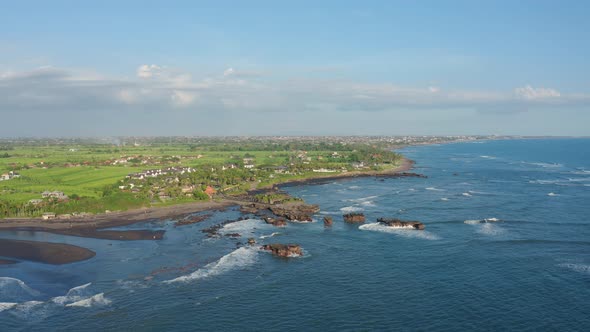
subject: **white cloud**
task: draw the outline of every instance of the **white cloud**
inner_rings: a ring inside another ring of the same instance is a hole
[[[353,81],[316,79],[268,79],[263,80],[237,75],[241,73],[229,67],[222,76],[194,79],[189,73],[171,70],[163,65],[141,65],[137,70],[137,78],[131,79],[108,77],[72,70],[50,67],[40,68],[26,72],[0,72],[0,114],[22,110],[36,110],[46,112],[66,110],[90,110],[145,111],[164,112],[178,108],[215,111],[236,110],[247,112],[354,111],[389,111],[413,109],[443,110],[452,109],[471,109],[489,112],[513,113],[524,110],[531,110],[549,105],[590,106],[590,97],[586,94],[561,94],[554,89],[526,87],[504,92],[442,89],[436,86],[417,88],[400,86],[389,83],[361,83]]]
[[[228,77],[226,76],[230,76],[234,74],[235,74],[235,70],[231,67],[227,69],[223,72],[223,76]]]
[[[194,102],[197,98],[197,94],[195,93],[184,91],[180,91],[176,90],[172,92],[171,99],[174,105],[182,107],[188,106],[194,103]]]
[[[160,76],[162,72],[162,67],[159,66],[154,64],[150,65],[145,65],[145,64],[140,66],[137,70],[137,76],[140,78],[151,78],[156,76]]]
[[[548,98],[556,98],[562,96],[557,90],[549,88],[534,88],[529,85],[524,87],[516,88],[514,92],[519,97],[528,100],[532,100]]]

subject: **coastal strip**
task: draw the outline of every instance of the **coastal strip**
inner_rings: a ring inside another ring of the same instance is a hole
[[[98,231],[101,229],[124,226],[156,219],[182,218],[196,212],[210,212],[223,210],[232,206],[242,205],[244,202],[238,198],[227,197],[219,200],[203,202],[196,202],[167,206],[136,209],[125,211],[100,214],[77,219],[43,221],[39,218],[9,218],[0,220],[0,231],[24,230],[29,231],[40,231],[73,236],[117,240],[155,240],[162,239],[163,231],[134,230],[124,231]],[[276,187],[325,183],[327,181],[347,179],[362,177],[410,177],[423,175],[406,172],[413,168],[414,161],[404,158],[400,166],[384,171],[363,171],[324,175],[311,178],[288,181],[273,185]],[[249,192],[251,196],[263,188]]]
[[[0,239],[0,256],[15,259],[44,263],[48,264],[59,265],[82,261],[89,259],[95,256],[95,252],[88,249],[72,245],[60,243],[54,243],[34,241],[13,240],[7,239]]]

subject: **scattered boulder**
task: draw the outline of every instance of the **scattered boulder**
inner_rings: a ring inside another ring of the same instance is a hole
[[[288,220],[293,220],[311,222],[312,220],[312,215],[320,211],[319,206],[317,205],[313,205],[296,202],[297,203],[291,203],[274,205],[269,207],[270,211],[277,216],[286,218]]]
[[[399,219],[394,218],[388,219],[390,218],[380,218],[376,221],[382,224],[390,227],[399,228],[403,228],[420,230],[424,230],[425,229],[425,225],[420,222],[416,221],[403,221]]]
[[[361,223],[365,222],[365,217],[363,213],[347,213],[349,214],[344,214],[343,217],[344,221],[350,223]]]
[[[285,227],[287,223],[285,219],[284,218],[280,218],[264,217],[263,220],[268,224],[272,224],[273,226],[280,227]]]
[[[274,255],[280,257],[299,257],[303,255],[302,249],[299,245],[295,244],[269,244],[261,246],[261,249],[270,252]]]
[[[227,237],[236,238],[241,237],[241,234],[237,233],[229,233],[224,235]]]
[[[331,227],[333,223],[333,218],[330,216],[326,216],[323,218],[324,224],[324,226],[327,227]]]
[[[177,221],[174,225],[174,227],[175,227],[196,223],[201,222],[211,217],[211,214],[205,214],[207,215],[192,216],[188,216],[181,220]]]
[[[248,243],[249,245],[253,245],[257,243],[256,242],[255,238],[248,238]]]

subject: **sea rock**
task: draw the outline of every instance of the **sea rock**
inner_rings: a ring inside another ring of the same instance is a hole
[[[319,206],[315,205],[306,204],[298,202],[293,203],[280,204],[269,207],[270,211],[277,216],[286,218],[288,220],[293,220],[311,222],[312,220],[312,215],[320,211]]]
[[[403,228],[420,230],[424,230],[425,226],[421,222],[415,221],[403,221],[399,219],[393,218],[380,218],[376,221],[382,224],[390,227],[399,228]]]
[[[344,221],[350,223],[361,223],[365,222],[365,218],[364,214],[360,213],[349,213],[343,215]]]
[[[201,222],[211,217],[211,214],[205,214],[207,215],[193,216],[188,216],[181,220],[176,222],[173,227],[176,227],[191,224]]]
[[[323,218],[324,224],[324,226],[327,227],[331,227],[333,223],[333,218],[330,216],[326,216]]]
[[[280,227],[285,227],[287,223],[284,218],[278,218],[268,217],[269,216],[263,218],[263,220],[268,224],[272,224],[273,226]]]
[[[255,238],[248,238],[248,243],[249,245],[253,245],[257,243],[256,242]]]
[[[295,244],[269,244],[261,246],[261,249],[271,252],[274,255],[280,257],[298,257],[303,255],[302,249],[299,245]]]
[[[229,233],[224,235],[227,237],[236,238],[241,237],[241,234],[237,233]]]

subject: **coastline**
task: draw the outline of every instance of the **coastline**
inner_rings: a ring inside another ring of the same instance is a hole
[[[193,213],[219,211],[245,202],[237,197],[204,202],[196,202],[160,207],[143,208],[126,211],[100,214],[78,219],[69,219],[43,220],[39,218],[16,218],[0,220],[0,231],[24,231],[45,232],[62,235],[123,241],[144,240],[162,240],[165,230],[108,230],[107,228],[130,225],[151,220],[178,219]],[[0,239],[0,257],[7,258],[0,261],[0,265],[9,266],[23,260],[57,265],[71,263],[89,259],[95,256],[94,252],[86,248],[60,243]],[[413,173],[405,173],[413,168],[415,162],[404,157],[400,166],[384,171],[360,171],[326,175],[305,179],[288,181],[250,191],[249,195],[261,191],[288,186],[319,184],[328,181],[366,177],[386,177],[421,176]]]
[[[47,232],[59,234],[85,237],[128,240],[151,239],[161,239],[161,235],[151,234],[144,236],[139,236],[136,231],[109,231],[111,235],[106,235],[108,231],[97,231],[101,229],[129,225],[155,219],[177,218],[192,213],[222,210],[243,203],[237,198],[224,198],[216,201],[195,202],[159,207],[134,209],[126,211],[106,213],[94,215],[83,218],[59,219],[47,221],[40,218],[9,218],[0,220],[0,231],[22,230]],[[253,190],[252,192],[259,190],[267,190],[273,187],[314,184],[335,180],[363,177],[395,177],[413,168],[415,162],[404,157],[401,165],[395,168],[384,171],[359,171],[326,175],[305,179],[292,180]]]

